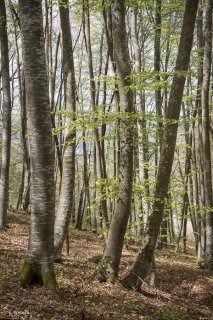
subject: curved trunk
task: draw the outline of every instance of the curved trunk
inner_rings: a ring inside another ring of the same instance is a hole
[[[75,80],[73,56],[72,42],[69,15],[69,9],[68,0],[64,1],[65,6],[59,6],[62,37],[63,74],[64,82],[65,104],[66,109],[65,134],[64,143],[63,166],[61,185],[60,193],[59,206],[57,212],[55,223],[55,234],[54,245],[55,257],[56,259],[60,258],[63,245],[68,230],[74,199],[75,177],[75,139],[76,135],[75,130],[71,127],[75,119],[76,104],[75,89],[76,89]]]
[[[10,158],[11,136],[11,109],[10,86],[9,64],[8,47],[7,25],[6,14],[5,0],[0,0],[0,36],[1,58],[1,67],[3,90],[3,123],[2,146],[1,174],[0,177],[0,229],[6,227],[7,221],[7,213],[9,198],[9,180]]]
[[[133,267],[130,272],[124,280],[125,285],[132,288],[139,289],[143,280],[145,279],[150,270],[152,263],[156,244],[163,216],[165,201],[167,196],[176,142],[178,123],[185,80],[185,73],[188,69],[193,39],[194,28],[198,4],[199,0],[187,0],[186,3],[180,40],[175,71],[182,72],[182,76],[174,76],[172,84],[168,106],[166,114],[166,122],[162,141],[162,145],[156,182],[154,198],[151,215],[148,217],[147,228],[143,242]]]
[[[104,265],[109,264],[110,269],[110,273],[109,275],[112,281],[117,277],[120,260],[122,252],[124,237],[131,209],[133,169],[133,127],[134,119],[131,119],[130,115],[133,114],[133,91],[130,89],[131,81],[130,77],[131,73],[131,69],[127,41],[127,37],[125,25],[125,7],[124,2],[120,0],[115,0],[112,6],[113,39],[114,43],[114,51],[120,97],[120,163],[118,176],[119,184],[114,216],[112,218],[106,242],[106,246],[104,251],[103,260]],[[103,273],[103,280],[107,280],[107,267],[106,269],[106,274]]]
[[[46,64],[42,20],[42,5],[41,1],[20,0],[20,17],[22,29],[22,42],[24,71],[26,84],[26,101],[27,123],[29,142],[29,151],[31,170],[31,220],[30,233],[28,245],[28,250],[20,277],[22,286],[27,286],[36,281],[41,281],[44,286],[55,292],[58,290],[54,272],[53,258],[54,240],[54,225],[55,203],[54,174],[54,152],[51,128],[50,106],[49,102]]]

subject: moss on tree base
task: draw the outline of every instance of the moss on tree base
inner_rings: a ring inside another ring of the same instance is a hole
[[[44,272],[41,272],[41,268],[39,264],[38,263],[34,263],[27,261],[25,261],[21,269],[20,275],[20,279],[21,285],[22,287],[26,288],[35,283],[42,285],[49,290],[54,293],[58,293],[59,291],[54,271],[52,270]]]
[[[35,269],[33,263],[27,262],[29,261],[24,261],[24,263],[21,269],[20,276],[20,278],[21,286],[25,288],[30,286],[34,281],[36,274]]]
[[[44,286],[45,287],[50,290],[50,291],[54,293],[58,293],[59,291],[58,285],[56,279],[54,271],[51,271],[44,273],[43,277],[41,278],[43,278],[43,282]]]
[[[104,257],[102,262],[101,263],[99,268],[98,269],[98,280],[101,282],[107,282],[113,284],[117,282],[118,278],[116,274],[115,273],[114,269],[113,269],[111,260],[109,256],[105,256],[107,257]]]

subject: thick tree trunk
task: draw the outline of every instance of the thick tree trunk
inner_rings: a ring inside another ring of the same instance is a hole
[[[76,91],[74,68],[72,41],[69,16],[69,4],[68,0],[64,0],[63,5],[59,6],[61,26],[62,36],[63,58],[63,74],[64,82],[65,104],[67,114],[65,124],[64,150],[63,159],[63,169],[60,193],[59,205],[55,222],[55,232],[54,245],[55,257],[56,259],[60,258],[64,241],[68,230],[71,214],[73,207],[74,199],[75,177],[75,143],[76,133],[72,126],[75,119],[76,104],[75,89]]]
[[[133,114],[133,93],[129,87],[131,84],[130,76],[131,72],[130,60],[128,50],[126,29],[125,26],[125,7],[124,2],[120,0],[115,0],[112,6],[113,39],[114,43],[114,53],[116,64],[120,97],[120,108],[121,112],[120,129],[120,162],[118,178],[119,182],[117,198],[114,215],[112,218],[106,242],[103,258],[103,264],[106,260],[109,264],[111,272],[109,275],[112,281],[118,276],[118,271],[123,245],[123,241],[131,209],[132,184],[133,174],[133,126],[134,120],[125,116]],[[107,274],[103,276],[103,280],[107,280]]]
[[[54,176],[54,151],[52,139],[50,109],[48,90],[47,71],[46,67],[44,42],[42,20],[42,5],[41,1],[19,0],[20,12],[20,17],[22,29],[22,44],[24,69],[26,84],[26,97],[27,125],[29,141],[29,151],[31,167],[31,223],[28,249],[24,264],[21,270],[20,278],[22,286],[26,287],[38,281],[54,292],[58,291],[54,270],[54,225],[55,203]]]
[[[7,214],[9,199],[9,181],[10,159],[11,137],[11,107],[10,86],[9,63],[8,43],[7,28],[7,23],[5,2],[4,0],[0,0],[0,36],[1,58],[1,67],[3,90],[3,123],[2,146],[2,151],[1,149],[2,157],[1,164],[0,187],[0,229],[6,227],[7,223]]]
[[[165,201],[167,195],[172,167],[177,135],[178,123],[185,80],[185,73],[188,69],[193,38],[194,28],[198,4],[199,0],[187,0],[186,2],[182,28],[175,70],[182,75],[175,75],[173,79],[168,106],[166,114],[166,122],[162,142],[162,147],[160,156],[160,160],[158,168],[152,212],[148,219],[146,234],[133,267],[130,272],[124,280],[124,285],[125,285],[131,288],[140,289],[142,281],[146,278],[150,270],[154,255],[155,248],[163,216]]]

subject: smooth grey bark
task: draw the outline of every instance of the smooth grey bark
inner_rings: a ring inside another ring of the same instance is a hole
[[[0,229],[5,228],[7,224],[7,214],[9,199],[9,179],[10,161],[11,139],[11,108],[10,85],[9,62],[8,42],[7,27],[7,20],[5,2],[4,0],[0,0],[0,30],[1,64],[1,68],[3,92],[3,103],[2,101],[3,117],[2,122],[3,122],[2,145],[2,151],[1,149],[2,157],[1,162],[0,185]]]
[[[117,197],[114,214],[112,218],[106,242],[103,258],[103,264],[106,260],[110,265],[111,271],[109,280],[112,280],[118,276],[119,265],[122,252],[124,236],[131,210],[133,169],[133,135],[134,131],[133,126],[134,120],[130,117],[133,113],[133,93],[130,87],[131,83],[130,74],[131,76],[131,69],[128,49],[126,28],[125,23],[125,5],[123,1],[119,0],[115,0],[112,6],[113,45],[114,49],[114,54],[116,65],[117,76],[120,98],[120,163],[118,176],[119,182]],[[102,280],[107,280],[107,273],[105,273]],[[128,120],[127,114],[130,118]]]
[[[202,110],[202,131],[203,157],[204,179],[205,200],[206,218],[206,250],[205,261],[207,266],[209,270],[213,270],[213,211],[212,204],[213,206],[212,195],[212,180],[211,157],[210,125],[209,104],[210,94],[209,96],[210,86],[211,67],[212,55],[212,14],[213,4],[212,0],[205,0],[205,45],[204,49],[203,72],[202,99],[201,98]]]
[[[56,259],[60,258],[64,241],[68,230],[71,214],[73,208],[74,200],[75,176],[75,157],[76,133],[72,126],[75,120],[76,104],[76,97],[75,92],[76,88],[73,55],[72,40],[69,13],[69,0],[64,0],[63,5],[59,5],[60,18],[62,38],[62,44],[63,74],[66,112],[63,159],[63,167],[61,184],[59,204],[55,221],[54,250]]]
[[[162,140],[162,145],[156,181],[152,211],[148,219],[146,232],[137,257],[133,266],[129,273],[123,281],[125,286],[139,290],[143,281],[150,271],[153,260],[157,240],[159,233],[160,227],[163,217],[165,202],[167,196],[170,178],[172,167],[177,135],[178,124],[185,81],[185,74],[188,69],[190,59],[190,55],[192,46],[194,29],[198,4],[199,0],[186,0],[185,9],[177,57],[175,70],[179,73],[181,72],[181,75],[174,75],[171,88],[169,101],[167,111],[165,116],[166,120],[164,132]]]
[[[31,221],[28,248],[25,260],[21,270],[20,278],[22,286],[26,287],[30,285],[34,282],[38,281],[53,292],[57,292],[58,288],[55,277],[54,268],[54,226],[55,204],[54,171],[54,151],[51,127],[50,106],[48,92],[47,70],[46,66],[42,14],[42,1],[24,0],[19,1],[22,35],[22,47],[24,72],[26,84],[26,100],[27,126],[29,142],[29,150],[31,169]]]

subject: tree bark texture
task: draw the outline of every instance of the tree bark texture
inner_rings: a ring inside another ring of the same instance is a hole
[[[75,157],[76,133],[73,124],[74,124],[76,108],[76,97],[75,92],[76,88],[75,79],[73,55],[72,40],[70,24],[68,0],[64,0],[63,5],[59,6],[62,37],[62,48],[63,52],[62,55],[65,100],[66,115],[64,144],[63,163],[63,167],[59,203],[55,223],[55,237],[54,242],[55,258],[60,258],[63,245],[68,229],[74,201],[75,175]]]
[[[173,78],[168,106],[166,114],[166,122],[162,142],[162,146],[156,181],[152,211],[148,219],[146,233],[137,257],[132,269],[124,280],[124,285],[131,288],[140,289],[142,281],[146,278],[150,270],[154,255],[155,248],[163,216],[165,201],[167,195],[170,178],[172,167],[177,135],[178,124],[185,81],[185,74],[188,69],[193,39],[194,28],[198,4],[199,0],[186,0],[185,9],[177,57],[175,70],[177,73]],[[181,72],[183,74],[177,74]]]
[[[212,181],[211,158],[210,126],[209,106],[209,102],[210,96],[209,97],[210,84],[211,68],[212,52],[212,13],[213,5],[212,0],[206,0],[205,5],[205,45],[204,49],[203,72],[202,99],[202,137],[203,157],[204,179],[205,200],[206,218],[206,262],[208,269],[213,270],[213,211],[212,204],[213,206],[212,197]]]
[[[29,286],[35,281],[39,281],[46,287],[55,293],[58,289],[54,271],[54,258],[53,254],[54,246],[54,226],[55,204],[54,175],[54,152],[51,128],[50,106],[49,102],[48,89],[47,73],[45,57],[45,51],[42,20],[42,1],[24,0],[19,0],[22,35],[23,62],[26,85],[26,103],[27,125],[29,141],[29,152],[31,168],[31,222],[28,249],[24,264],[21,270],[20,278],[22,286]]]
[[[2,75],[3,95],[3,124],[2,143],[2,147],[1,151],[2,155],[1,165],[0,186],[0,229],[6,227],[7,221],[7,214],[9,199],[9,180],[10,160],[11,138],[11,108],[10,85],[9,62],[8,42],[7,27],[7,22],[5,2],[4,0],[0,0],[0,36],[1,58],[1,71]]]
[[[113,41],[114,47],[114,54],[116,65],[118,83],[120,98],[120,163],[118,177],[119,183],[116,203],[115,208],[115,212],[112,218],[106,242],[106,246],[104,252],[103,261],[108,261],[112,272],[112,278],[117,277],[118,273],[119,265],[122,252],[124,236],[131,210],[133,169],[133,128],[134,120],[130,118],[133,113],[133,93],[130,88],[131,82],[130,76],[131,72],[130,60],[129,56],[125,23],[125,6],[124,2],[120,0],[115,0],[112,6]]]

